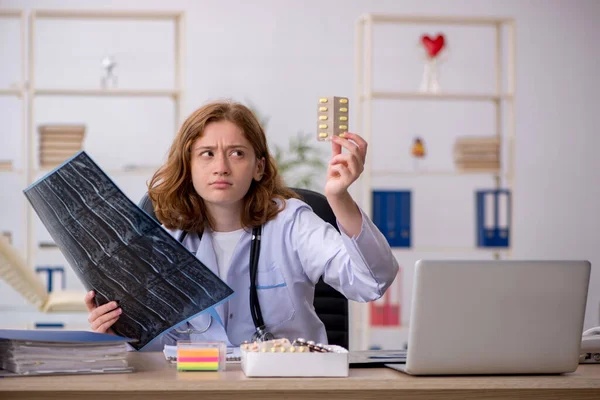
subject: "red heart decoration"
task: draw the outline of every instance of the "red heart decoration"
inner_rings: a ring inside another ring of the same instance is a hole
[[[445,40],[444,35],[440,34],[434,39],[430,38],[428,35],[424,35],[421,37],[421,41],[426,50],[430,57],[434,57],[441,51],[445,44]]]

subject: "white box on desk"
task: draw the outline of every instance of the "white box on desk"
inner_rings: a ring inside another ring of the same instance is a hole
[[[241,350],[241,367],[246,376],[251,377],[347,377],[349,373],[349,354],[347,350],[338,346],[329,346],[338,351],[324,353],[316,352],[286,352],[282,353],[278,352],[260,352]]]

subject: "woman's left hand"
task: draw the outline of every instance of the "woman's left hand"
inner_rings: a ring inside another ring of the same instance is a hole
[[[332,136],[332,156],[327,173],[327,180],[325,186],[325,196],[337,196],[346,195],[349,186],[363,173],[367,150],[367,142],[359,135],[352,133],[344,133],[344,137]],[[342,147],[347,149],[349,153],[342,153]]]

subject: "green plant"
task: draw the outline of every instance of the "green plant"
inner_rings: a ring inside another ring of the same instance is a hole
[[[315,179],[322,175],[326,169],[326,164],[323,159],[324,155],[320,148],[314,145],[314,135],[307,133],[299,132],[294,136],[290,136],[287,149],[277,145],[272,145],[273,150],[272,154],[279,171],[283,178],[285,184],[289,187],[303,188],[317,190]],[[253,104],[247,100],[248,105],[259,121],[266,133],[269,117],[261,115]]]
[[[292,187],[311,189],[316,189],[315,178],[321,176],[326,166],[325,162],[323,161],[322,154],[318,148],[314,147],[311,143],[314,139],[314,135],[299,132],[294,136],[290,137],[287,152],[279,146],[274,145],[273,156],[286,185]]]

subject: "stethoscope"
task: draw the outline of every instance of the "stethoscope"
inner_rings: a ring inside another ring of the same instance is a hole
[[[260,253],[260,246],[262,227],[260,226],[253,228],[252,235],[249,264],[250,268],[250,294],[249,299],[251,315],[255,326],[255,332],[252,337],[252,341],[256,341],[260,342],[264,341],[273,340],[274,336],[266,329],[259,303],[256,284],[257,276],[258,264]],[[211,315],[208,324],[205,328],[198,330],[190,328],[182,330],[180,329],[175,329],[177,333],[186,334],[200,334],[206,332],[212,325],[213,318]],[[177,239],[181,244],[187,235],[187,231],[183,231]],[[202,231],[199,235],[200,240],[202,237]],[[188,326],[192,326],[187,322]]]

